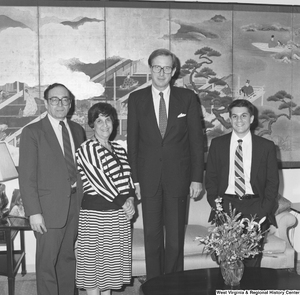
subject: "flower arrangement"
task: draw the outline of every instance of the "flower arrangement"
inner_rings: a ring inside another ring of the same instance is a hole
[[[261,225],[264,221],[265,217],[258,222],[254,221],[255,215],[252,219],[245,218],[241,218],[241,213],[236,213],[236,210],[231,208],[229,214],[223,211],[222,202],[222,198],[219,197],[215,200],[216,204],[216,212],[214,222],[215,226],[210,229],[210,233],[205,237],[196,237],[197,241],[204,245],[204,252],[215,255],[219,262],[235,263],[251,256],[254,256],[260,253],[260,241],[263,237],[265,232],[261,232]]]

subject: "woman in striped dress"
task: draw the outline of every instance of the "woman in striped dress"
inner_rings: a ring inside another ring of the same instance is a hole
[[[76,159],[83,183],[84,194],[80,210],[77,251],[77,268],[76,283],[77,287],[86,289],[88,295],[110,295],[112,289],[119,289],[125,284],[131,283],[131,233],[130,220],[134,214],[134,198],[135,194],[126,152],[118,143],[109,141],[110,136],[117,121],[117,112],[109,103],[97,103],[88,110],[88,124],[94,131],[94,136],[82,144],[76,153]]]

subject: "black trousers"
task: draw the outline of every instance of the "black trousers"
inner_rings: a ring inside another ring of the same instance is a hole
[[[187,196],[177,197],[168,194],[161,183],[157,192],[154,196],[147,196],[147,193],[142,192],[142,203],[144,230],[144,232],[147,280],[163,274],[175,272],[183,270],[184,250],[184,241],[186,217],[186,212]]]

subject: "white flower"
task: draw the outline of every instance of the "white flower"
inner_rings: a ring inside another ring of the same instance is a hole
[[[218,258],[219,262],[224,261],[231,263],[248,257],[257,255],[261,251],[259,248],[260,243],[259,243],[263,236],[260,225],[262,224],[265,218],[256,223],[255,218],[241,218],[241,213],[236,213],[236,209],[229,208],[230,214],[224,213],[222,205],[222,198],[219,197],[215,200],[216,204],[216,213],[214,222],[215,226],[208,229],[209,233],[206,237],[196,237],[196,239],[199,243],[204,244],[204,253],[215,254]]]

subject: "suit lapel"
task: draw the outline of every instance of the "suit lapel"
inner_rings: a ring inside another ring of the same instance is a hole
[[[63,163],[65,163],[65,159],[60,145],[57,139],[56,135],[48,118],[48,116],[45,117],[45,118],[41,120],[42,122],[43,130],[45,135],[45,139],[46,139],[55,156],[58,160],[58,162]]]
[[[168,117],[167,126],[164,139],[166,137],[172,128],[172,126],[176,123],[177,117],[178,113],[179,114],[181,107],[181,102],[176,95],[171,87],[169,102],[169,108]]]
[[[257,174],[259,167],[261,159],[262,151],[261,153],[261,148],[259,145],[259,144],[256,139],[258,138],[253,134],[251,134],[252,136],[252,151],[251,176],[250,182],[252,186],[252,182]]]
[[[230,145],[232,133],[228,133],[223,137],[224,141],[221,148],[222,148],[222,153],[223,155],[222,166],[227,167],[227,168],[226,172],[224,169],[225,174],[221,177],[225,180],[221,183],[225,184],[223,189],[225,193],[226,188],[227,189],[229,177],[230,161]]]
[[[143,112],[144,116],[149,123],[151,125],[155,128],[152,129],[155,130],[156,136],[158,136],[161,140],[161,135],[155,113],[151,87],[146,88],[146,95],[143,97],[139,98],[143,107]],[[169,104],[169,108],[167,126],[164,138],[166,138],[168,134],[172,128],[172,126],[176,123],[177,117],[181,109],[181,102],[174,92],[174,91],[171,86]]]
[[[161,140],[161,135],[158,124],[155,112],[153,100],[152,91],[151,86],[146,89],[146,94],[145,96],[140,98],[141,102],[141,104],[143,107],[143,111],[144,117],[147,120],[148,124],[153,126],[153,129],[155,133],[155,136],[158,136]]]
[[[80,139],[77,132],[76,133],[76,129],[72,121],[70,120],[68,120],[68,124],[70,128],[72,135],[74,141],[75,151],[79,148],[80,144]]]

